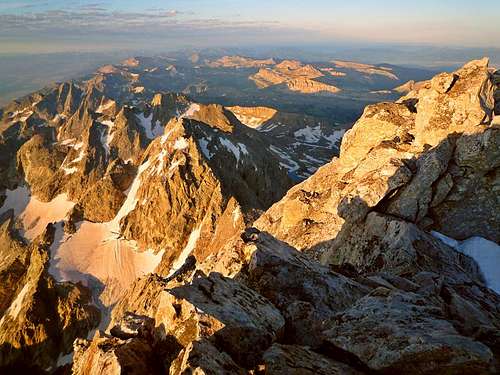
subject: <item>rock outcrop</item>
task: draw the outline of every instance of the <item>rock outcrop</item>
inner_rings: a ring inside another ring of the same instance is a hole
[[[340,157],[321,168],[313,177],[291,189],[285,198],[273,206],[257,223],[258,227],[303,250],[312,250],[333,255],[350,230],[362,222],[370,211],[390,214],[416,224],[425,229],[433,229],[460,240],[477,234],[497,242],[500,231],[498,213],[497,182],[498,166],[498,127],[491,122],[494,103],[492,81],[485,60],[470,63],[451,75],[452,81],[441,75],[433,79],[432,87],[422,88],[393,103],[384,103],[367,107],[362,117],[343,138]]]
[[[313,80],[300,77],[302,78],[298,78],[288,81],[287,82],[287,87],[292,91],[297,91],[303,93],[311,94],[322,93],[337,93],[341,91],[340,89],[334,86]]]

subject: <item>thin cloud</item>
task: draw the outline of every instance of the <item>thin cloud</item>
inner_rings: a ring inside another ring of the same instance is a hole
[[[174,9],[168,10],[159,10],[155,9],[139,12],[110,11],[102,7],[102,3],[93,3],[84,5],[77,9],[48,10],[43,12],[30,12],[19,14],[0,14],[0,32],[9,33],[32,31],[40,32],[61,31],[70,32],[77,31],[91,32],[95,31],[140,32],[157,31],[163,29],[168,30],[174,28],[186,29],[193,28],[198,30],[219,28],[223,29],[234,28],[244,28],[270,26],[278,26],[278,22],[271,21],[233,20],[222,20],[217,18],[201,19],[179,18],[188,14]]]

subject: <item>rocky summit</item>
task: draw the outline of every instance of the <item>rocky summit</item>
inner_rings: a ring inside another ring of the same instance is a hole
[[[315,118],[266,107],[230,106],[196,101],[186,95],[142,87],[136,68],[156,69],[135,58],[116,66],[105,66],[88,79],[56,85],[11,103],[0,112],[0,373],[99,374],[490,374],[500,373],[500,96],[500,74],[489,68],[487,59],[472,61],[454,72],[398,88],[405,95],[396,101],[369,105],[353,127],[333,127]],[[275,61],[228,57],[205,63],[212,69],[260,69],[250,78],[261,88],[283,84],[290,90],[336,92],[337,88],[316,86],[323,75],[341,76],[346,69],[397,81],[392,68],[334,60],[332,68],[319,69],[294,60]],[[180,73],[170,66],[165,69],[172,77]]]

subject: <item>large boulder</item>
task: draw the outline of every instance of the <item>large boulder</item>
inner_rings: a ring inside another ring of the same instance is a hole
[[[264,353],[265,370],[266,374],[275,375],[334,375],[351,375],[360,374],[362,373],[341,362],[335,361],[313,351],[307,347],[292,345],[285,345],[275,344]]]
[[[128,312],[148,316],[154,319],[156,329],[155,336],[157,341],[173,340],[182,348],[186,349],[188,353],[197,348],[195,342],[209,340],[211,344],[202,348],[214,347],[230,356],[239,366],[252,367],[259,362],[262,354],[273,342],[280,338],[283,333],[285,322],[280,312],[265,298],[245,285],[216,273],[212,273],[207,277],[191,273],[183,276],[176,275],[169,281],[156,276],[150,276],[137,282],[113,311],[113,322],[118,321]]]
[[[330,326],[324,333],[326,350],[333,352],[341,350],[351,353],[368,365],[370,369],[384,373],[447,374],[452,373],[471,374],[490,373],[493,369],[493,354],[487,346],[481,343],[460,335],[450,322],[445,320],[439,308],[429,304],[425,298],[416,294],[393,291],[380,287],[367,296],[359,300],[350,308],[339,314],[331,320]]]
[[[265,233],[260,233],[247,246],[245,253],[252,254],[248,267],[248,281],[253,288],[268,299],[283,312],[286,322],[286,334],[289,340],[304,345],[312,345],[317,344],[317,337],[322,328],[322,322],[353,303],[367,293],[369,289],[342,275],[333,272],[296,250]]]

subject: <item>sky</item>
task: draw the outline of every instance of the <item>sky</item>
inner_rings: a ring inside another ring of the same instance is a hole
[[[71,50],[130,49],[141,47],[146,49],[221,46],[324,43],[395,43],[399,44],[470,47],[500,47],[500,24],[497,19],[500,12],[500,0],[420,0],[411,2],[398,0],[223,0],[0,0],[0,52],[55,52]]]

